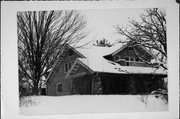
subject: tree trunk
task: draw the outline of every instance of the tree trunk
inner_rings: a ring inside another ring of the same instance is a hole
[[[33,95],[38,95],[39,94],[39,90],[38,83],[36,82],[34,82],[33,93]]]
[[[36,57],[37,55],[37,57],[35,65],[35,79],[33,83],[34,83],[33,91],[33,95],[39,95],[39,91],[41,91],[39,89],[41,88],[41,84],[39,88],[39,83],[41,83],[40,80],[41,82],[40,78],[41,80],[41,67],[40,58],[40,54],[38,51]]]

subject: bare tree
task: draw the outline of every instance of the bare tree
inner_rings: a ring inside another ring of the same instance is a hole
[[[32,94],[38,95],[39,91],[39,84],[41,81],[42,77],[46,75],[60,56],[67,44],[74,44],[78,42],[83,38],[87,35],[86,34],[83,30],[85,28],[86,24],[86,23],[84,19],[80,14],[78,11],[74,11],[73,10],[69,11],[38,11],[18,12],[17,15],[17,22],[18,44],[18,56],[19,74],[21,79],[19,79],[21,82],[22,78],[23,78],[27,79],[32,89]]]
[[[114,45],[115,44],[111,44],[109,41],[108,43],[108,39],[107,41],[104,37],[102,40],[96,40],[96,43],[92,44],[96,46],[106,47],[110,47]]]
[[[166,71],[167,67],[167,50],[166,27],[166,14],[164,10],[156,8],[152,8],[154,9],[145,9],[145,13],[140,16],[141,20],[142,21],[129,20],[130,25],[129,27],[125,27],[117,25],[114,26],[117,31],[119,34],[127,37],[127,39],[123,41],[121,40],[119,41],[125,43],[129,43],[129,45],[133,46],[135,52],[135,50],[134,46],[135,46],[139,45],[144,47],[156,56],[156,60],[154,64],[157,64],[153,66],[159,67],[163,67]],[[152,65],[152,63],[151,62],[147,62],[140,56],[136,53],[139,58],[143,61],[150,65]]]

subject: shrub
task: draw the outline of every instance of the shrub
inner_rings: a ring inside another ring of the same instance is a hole
[[[164,89],[157,89],[159,90],[152,91],[151,94],[155,94],[155,97],[158,98],[162,98],[166,100],[168,103],[168,91]]]
[[[19,106],[23,106],[27,107],[31,106],[36,105],[38,104],[36,100],[32,99],[32,97],[30,96],[22,96],[24,97],[20,97],[19,100]]]

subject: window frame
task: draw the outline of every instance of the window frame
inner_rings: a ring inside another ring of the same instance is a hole
[[[132,64],[134,62],[140,63],[140,58],[138,62],[137,59],[136,61],[137,57],[132,57],[126,56],[124,57],[125,61],[125,66],[133,66],[129,64]]]
[[[116,59],[119,59],[114,62],[117,62],[121,60],[124,60],[125,62],[125,66],[132,66],[134,65],[130,65],[134,62],[139,63],[143,63],[138,57],[124,56],[116,56]],[[132,61],[132,59],[133,59],[133,60]],[[138,59],[138,60],[137,61],[137,59]]]
[[[70,62],[68,62],[68,71],[71,69],[72,65],[72,63]]]
[[[69,61],[70,62],[66,62],[64,65],[64,72],[66,73],[72,68],[74,61]]]
[[[131,62],[135,62],[135,57],[129,57],[129,61]]]
[[[62,83],[58,83],[56,84],[56,91],[57,93],[62,93],[63,90],[63,86]],[[59,86],[60,86],[60,89],[59,89]],[[59,91],[59,90],[61,90]]]
[[[65,63],[64,66],[64,71],[65,73],[69,71],[68,66],[69,68],[68,63]]]

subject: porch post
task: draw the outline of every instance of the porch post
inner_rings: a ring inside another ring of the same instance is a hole
[[[91,94],[94,94],[94,77],[93,75],[92,79],[91,92]]]

